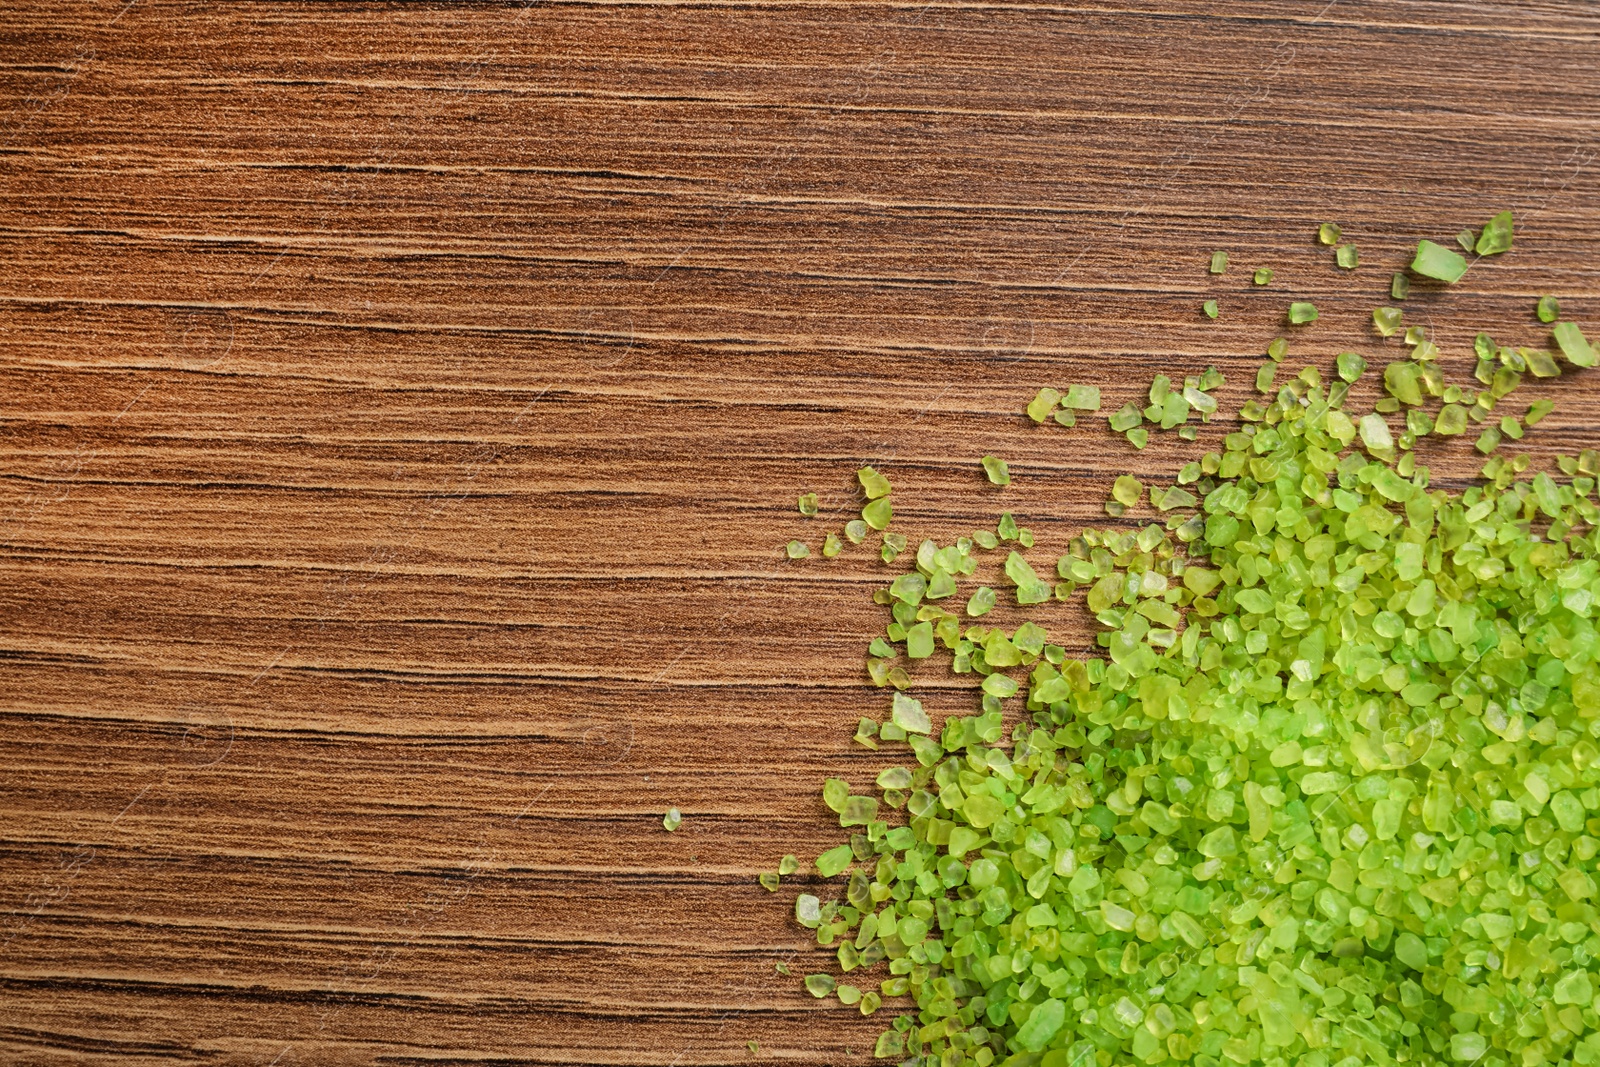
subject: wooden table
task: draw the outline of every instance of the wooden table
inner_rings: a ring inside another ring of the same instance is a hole
[[[1508,206],[1518,217],[1517,249],[1407,303],[1412,321],[1431,323],[1457,373],[1476,329],[1534,339],[1533,298],[1546,291],[1600,333],[1600,18],[1592,4],[1193,0],[1042,6],[769,4],[223,5],[68,0],[0,13],[0,874],[0,1061],[23,1064],[862,1063],[882,1023],[815,1001],[773,968],[814,969],[821,955],[753,876],[790,850],[809,858],[839,839],[816,795],[824,774],[866,779],[883,760],[849,743],[855,720],[886,702],[863,682],[861,650],[881,622],[867,595],[886,570],[866,551],[790,564],[781,545],[839,527],[856,504],[852,470],[875,462],[894,479],[900,528],[947,539],[1014,509],[1052,560],[1076,525],[1096,519],[1113,473],[1171,471],[1177,444],[1135,452],[1102,428],[1035,429],[1019,412],[1039,384],[1102,382],[1111,409],[1144,390],[1153,371],[1223,366],[1237,404],[1289,298],[1315,299],[1324,319],[1298,339],[1291,361],[1382,347],[1364,324],[1419,236],[1442,240]],[[1600,443],[1593,379],[1549,390],[1561,406],[1530,443],[1536,455]],[[1335,219],[1361,247],[1362,267],[1338,272],[1312,231]],[[990,451],[1008,458],[1017,482],[1002,494],[981,484],[975,459]],[[1212,248],[1232,251],[1228,275],[1205,274]],[[971,699],[949,688],[928,697],[938,713]],[[816,521],[794,509],[807,489],[823,499]]]

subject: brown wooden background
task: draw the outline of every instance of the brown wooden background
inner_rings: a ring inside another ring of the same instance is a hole
[[[1035,430],[1018,413],[1038,384],[1102,381],[1113,409],[1161,370],[1223,363],[1236,401],[1291,295],[1317,300],[1325,316],[1294,349],[1321,362],[1354,345],[1380,358],[1366,318],[1419,235],[1443,240],[1506,206],[1518,211],[1517,250],[1409,303],[1459,368],[1476,329],[1537,343],[1530,304],[1547,290],[1600,333],[1600,15],[1591,3],[1174,0],[1153,4],[235,5],[63,1],[0,12],[0,1054],[3,1063],[858,1064],[881,1023],[812,1001],[772,965],[808,957],[788,905],[754,886],[756,871],[835,843],[815,790],[826,773],[866,778],[880,762],[848,743],[854,720],[883,703],[862,685],[860,651],[874,629],[871,556],[788,564],[780,546],[845,520],[855,465],[876,461],[895,481],[902,530],[949,537],[1014,507],[1052,560],[1075,523],[1094,518],[1113,473],[1169,469],[1173,447],[1136,454],[1102,430]],[[1596,444],[1600,392],[1570,382],[1533,450]],[[1320,220],[1342,221],[1365,260],[1345,275],[1310,238]],[[980,484],[976,457],[1007,456],[1018,482],[1002,496]],[[793,500],[808,488],[823,496],[823,518],[802,521]],[[1212,247],[1234,253],[1225,279],[1203,273]],[[1279,271],[1266,292],[1248,286],[1255,265]],[[686,822],[669,836],[659,817],[676,803]],[[1218,324],[1196,314],[1210,295],[1224,301]]]

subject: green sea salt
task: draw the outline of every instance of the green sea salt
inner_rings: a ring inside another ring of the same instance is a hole
[[[1011,480],[1008,467],[1004,460],[988,454],[982,458],[981,464],[989,483],[998,486],[1009,485]]]
[[[1464,275],[1467,269],[1467,261],[1461,254],[1425,239],[1420,241],[1411,266],[1412,271],[1420,275],[1450,283],[1457,281]]]
[[[810,995],[867,1013],[894,1008],[874,1055],[919,1066],[1092,1067],[1139,1063],[1340,1067],[1401,1063],[1502,1067],[1600,1063],[1600,552],[1599,453],[1559,456],[1554,475],[1529,454],[1501,455],[1552,410],[1549,400],[1509,406],[1524,377],[1558,387],[1593,355],[1579,327],[1565,322],[1551,332],[1565,369],[1531,335],[1501,346],[1481,334],[1466,364],[1419,332],[1407,335],[1415,358],[1388,363],[1375,411],[1348,397],[1367,361],[1355,351],[1288,377],[1281,348],[1235,416],[1220,411],[1216,450],[1178,460],[1175,474],[1121,475],[1110,488],[1122,522],[1061,535],[1043,564],[1008,511],[997,528],[942,547],[930,539],[883,577],[876,598],[891,620],[869,649],[868,672],[892,693],[855,731],[886,757],[869,796],[831,778],[822,797],[849,839],[816,858],[817,877],[839,881],[798,893],[794,919],[817,940],[818,970],[803,981]],[[1414,447],[1426,436],[1458,458],[1470,447],[1447,439],[1480,422],[1481,478],[1435,482]],[[1110,420],[1124,434],[1169,422],[1168,398],[1188,394],[1161,375],[1143,412],[1131,403]],[[1062,612],[1077,602],[1094,622],[1087,649]],[[1016,595],[989,625],[996,576]],[[1477,358],[1478,382],[1453,381]],[[972,554],[1006,544],[1005,558]]]

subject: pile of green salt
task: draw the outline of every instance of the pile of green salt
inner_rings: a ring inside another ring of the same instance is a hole
[[[1524,378],[1594,364],[1594,352],[1575,323],[1556,322],[1553,351],[1476,341],[1472,382],[1447,383],[1441,350],[1413,329],[1410,357],[1388,365],[1374,410],[1357,413],[1345,401],[1366,360],[1342,354],[1331,377],[1309,366],[1278,386],[1279,338],[1232,433],[1148,492],[1153,522],[1081,533],[1055,562],[1053,583],[1025,556],[1034,538],[1011,517],[943,547],[928,539],[875,597],[891,618],[868,652],[868,677],[891,694],[886,716],[861,719],[856,742],[898,757],[870,783],[829,779],[822,797],[850,838],[817,858],[813,872],[842,894],[799,893],[794,915],[837,964],[803,978],[808,991],[868,1013],[903,1003],[874,1053],[917,1065],[1040,1067],[1173,1063],[1332,1067],[1413,1062],[1504,1067],[1600,1062],[1600,923],[1595,866],[1600,847],[1600,543],[1596,453],[1561,457],[1554,474],[1497,451],[1551,411],[1544,399],[1515,415],[1509,396]],[[975,577],[991,552],[1019,609],[1077,596],[1099,624],[1097,656],[1073,658],[1038,620],[1003,629],[978,622],[998,601]],[[1175,389],[1164,375],[1152,384],[1150,409],[1129,405],[1108,421],[1142,448],[1149,433],[1215,415],[1213,370]],[[1460,434],[1485,422],[1476,447],[1489,456],[1481,482],[1456,494],[1432,486],[1414,450],[1419,438]],[[935,723],[907,690],[933,657],[974,684],[977,713]],[[890,482],[869,467],[859,477],[869,503],[844,532],[857,545],[879,530],[886,564],[910,547],[891,527]],[[1041,389],[1027,415],[1071,427],[1100,406],[1097,388]],[[1411,270],[1446,282],[1461,277],[1456,252],[1424,241]],[[1131,523],[1148,487],[1129,475],[1114,484],[1107,512]],[[1502,214],[1474,242],[1481,256],[1510,248],[1511,217]],[[1377,309],[1378,333],[1398,332],[1400,308]],[[985,457],[990,482],[1010,482],[1004,462]],[[1537,318],[1554,323],[1560,306],[1543,298]],[[1296,303],[1291,324],[1315,319]]]

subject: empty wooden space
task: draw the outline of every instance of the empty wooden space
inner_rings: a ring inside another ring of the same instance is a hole
[[[1038,385],[1099,381],[1113,410],[1164,370],[1221,366],[1237,403],[1290,297],[1316,300],[1324,317],[1297,340],[1292,363],[1384,348],[1366,323],[1413,245],[1515,210],[1517,248],[1407,302],[1460,374],[1475,331],[1533,337],[1532,301],[1549,291],[1581,322],[1600,325],[1600,15],[1591,3],[1210,0],[1052,5],[761,3],[235,4],[70,0],[7,5],[0,28],[0,1061],[22,1064],[862,1064],[882,1022],[814,1000],[773,964],[821,957],[755,873],[837,841],[816,792],[825,774],[866,775],[877,759],[849,742],[856,719],[885,703],[864,681],[861,652],[882,622],[868,595],[885,570],[866,550],[792,564],[781,545],[840,527],[857,503],[852,471],[871,461],[895,480],[897,521],[909,535],[951,537],[1014,509],[1050,558],[1100,509],[1115,474],[1169,470],[1175,442],[1137,453],[1098,425],[1037,429],[1020,412]],[[1559,406],[1526,444],[1537,456],[1600,444],[1600,378],[1538,387]],[[1330,219],[1361,245],[1362,267],[1343,273],[1313,238]],[[1006,456],[1017,481],[1002,494],[982,484],[977,457]],[[1460,449],[1434,461],[1447,478],[1471,471]],[[1226,277],[1204,273],[1212,248],[1233,253]],[[822,516],[801,519],[795,498],[819,492]],[[952,688],[930,698],[941,712],[969,698]],[[1085,641],[1075,605],[1059,615]]]

